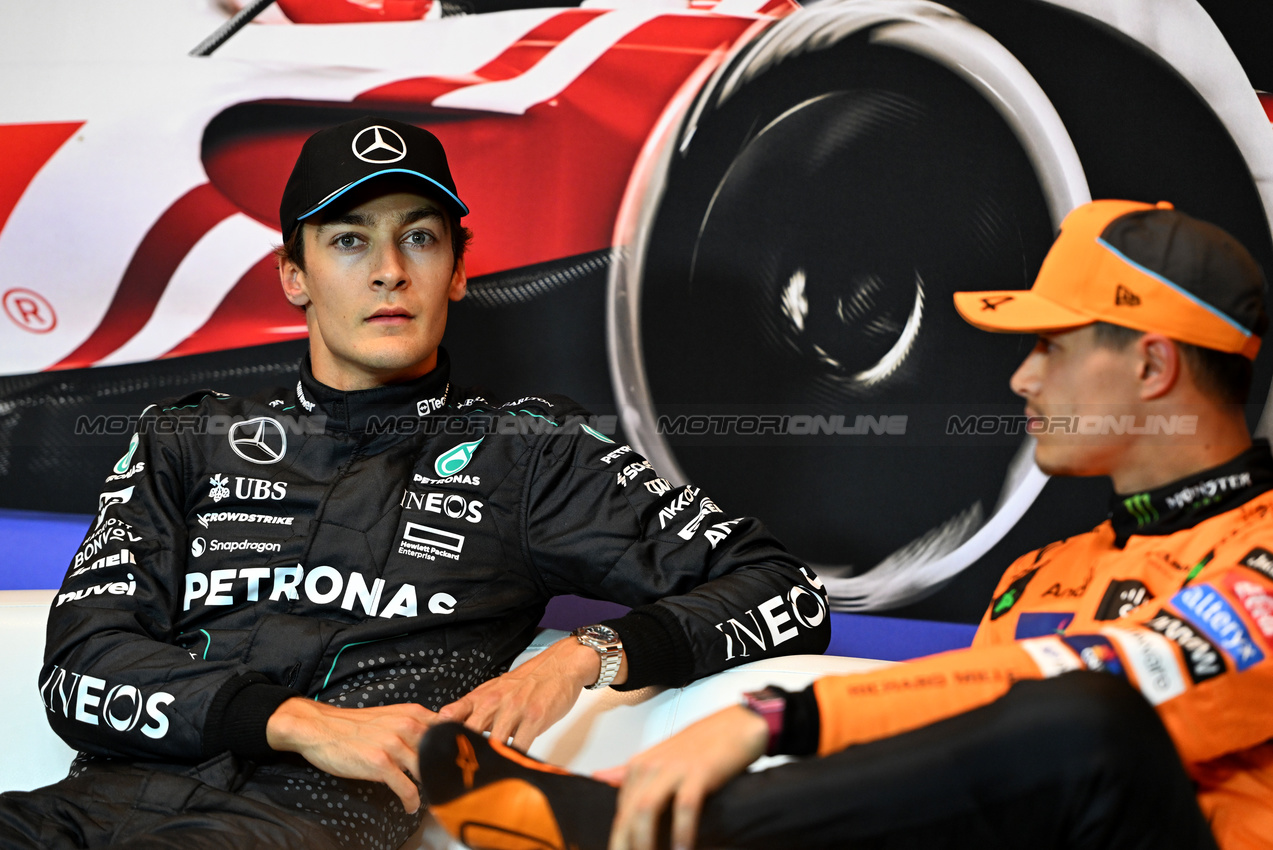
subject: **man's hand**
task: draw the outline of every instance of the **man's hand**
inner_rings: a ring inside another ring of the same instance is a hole
[[[516,668],[479,686],[464,697],[439,709],[439,720],[462,722],[475,732],[490,731],[493,739],[506,743],[511,736],[514,747],[526,751],[538,735],[566,714],[574,704],[583,688],[596,682],[600,672],[600,656],[594,649],[582,645],[573,637],[567,637]],[[626,654],[613,684],[620,684],[627,679]]]
[[[722,710],[687,727],[679,733],[633,757],[627,764],[595,773],[597,779],[621,786],[608,850],[657,850],[659,818],[670,802],[672,806],[671,847],[675,850],[688,850],[694,845],[699,816],[704,798],[744,771],[747,766],[764,753],[768,738],[768,727],[764,720],[754,712],[740,705]]]
[[[416,812],[421,805],[418,790],[407,774],[419,779],[418,748],[423,733],[437,721],[437,715],[421,705],[410,703],[358,709],[337,707],[301,697],[294,697],[282,703],[271,716],[267,725],[267,741],[274,750],[297,752],[316,767],[330,774],[347,778],[383,782],[400,798],[407,813]]]

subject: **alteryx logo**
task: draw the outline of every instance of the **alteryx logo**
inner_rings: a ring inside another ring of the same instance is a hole
[[[435,471],[438,476],[443,478],[457,474],[467,466],[471,459],[474,452],[484,438],[460,444],[439,456],[435,463]]]
[[[612,444],[615,442],[598,431],[587,425],[581,423],[580,426],[584,431],[601,441],[608,444]]]
[[[125,455],[114,465],[113,470],[116,474],[122,475],[128,472],[131,464],[132,458],[136,451],[139,445],[139,435],[135,433],[132,437],[130,443],[129,448]]]
[[[1242,671],[1263,660],[1265,655],[1253,640],[1239,616],[1229,603],[1211,586],[1205,583],[1183,589],[1172,597],[1171,602],[1186,618],[1189,623],[1207,635],[1211,640],[1232,657],[1238,670]]]

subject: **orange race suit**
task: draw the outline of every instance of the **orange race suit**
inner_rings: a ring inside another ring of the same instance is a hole
[[[821,678],[806,692],[788,696],[787,722],[802,717],[804,730],[786,729],[787,752],[813,751],[823,755],[920,728],[997,701],[1019,680],[1051,678],[1075,670],[1097,671],[1125,678],[1154,706],[1195,786],[1199,805],[1222,849],[1273,847],[1273,630],[1273,464],[1267,443],[1259,442],[1231,462],[1156,490],[1114,497],[1111,518],[1089,532],[1045,546],[1018,559],[1003,576],[971,646],[868,673]]]

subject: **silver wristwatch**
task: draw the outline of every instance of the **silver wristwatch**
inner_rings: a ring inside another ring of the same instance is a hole
[[[617,633],[612,629],[603,625],[590,625],[577,628],[571,633],[580,643],[597,651],[601,659],[600,673],[596,682],[585,687],[589,689],[598,689],[610,686],[619,671],[623,654],[623,646]]]

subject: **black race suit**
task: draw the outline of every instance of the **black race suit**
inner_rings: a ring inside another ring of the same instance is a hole
[[[297,385],[244,399],[206,392],[146,409],[127,453],[107,478],[99,509],[53,604],[39,687],[53,730],[82,753],[59,796],[75,795],[75,807],[41,794],[0,797],[0,838],[14,844],[109,843],[133,832],[157,833],[166,812],[198,805],[213,812],[175,830],[174,841],[189,849],[226,808],[266,806],[268,818],[244,821],[266,842],[318,845],[305,824],[266,825],[278,808],[328,830],[327,845],[387,847],[399,844],[419,823],[383,785],[333,778],[266,745],[266,720],[282,701],[297,694],[349,708],[414,701],[436,710],[504,671],[529,640],[551,596],[570,593],[630,605],[632,612],[611,622],[628,651],[629,687],[678,685],[746,661],[777,654],[822,652],[830,639],[827,607],[820,583],[754,519],[732,516],[694,487],[673,488],[629,447],[610,442],[579,407],[563,397],[530,397],[499,405],[448,384],[449,360],[441,351],[437,369],[415,382],[348,393],[324,387],[303,364]],[[193,777],[198,793],[174,790]],[[217,832],[235,847],[246,839]]]

